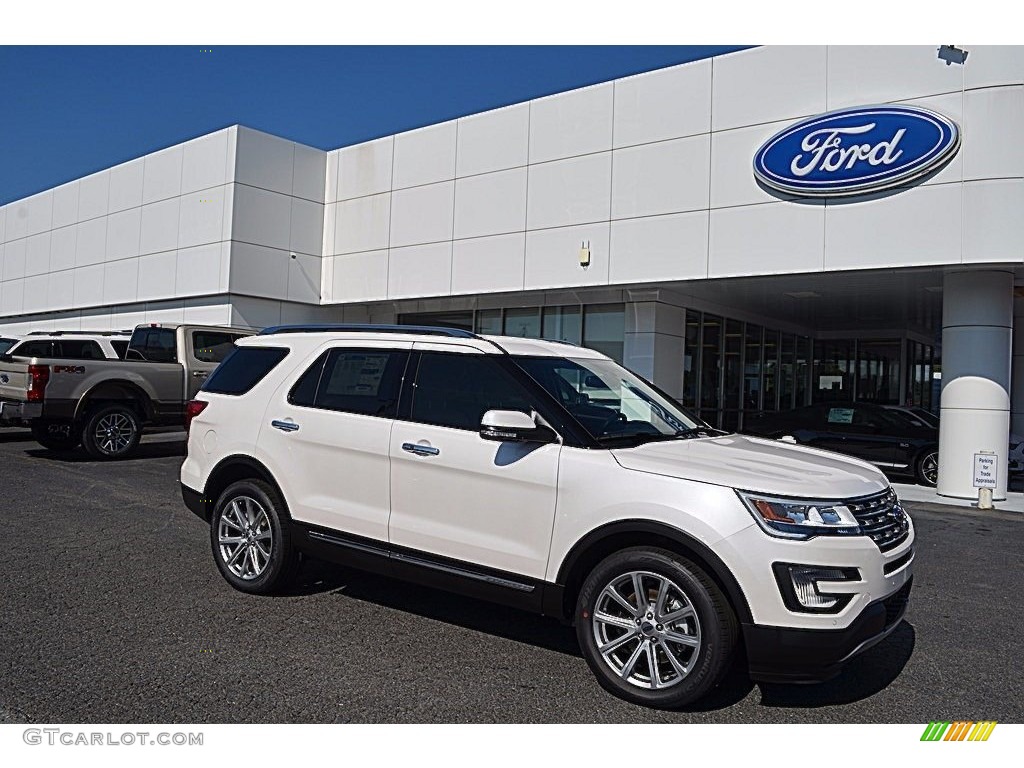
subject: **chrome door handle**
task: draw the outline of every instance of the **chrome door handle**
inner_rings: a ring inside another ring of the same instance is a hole
[[[194,371],[193,373],[192,371],[192,376],[197,378],[202,377],[207,377],[209,374],[209,372],[203,371]]]
[[[300,428],[298,424],[290,421],[275,420],[271,421],[271,426],[286,432],[292,432],[296,431]]]
[[[423,456],[434,456],[439,455],[440,451],[438,448],[419,444],[409,443],[407,442],[402,444],[402,449],[413,454]]]

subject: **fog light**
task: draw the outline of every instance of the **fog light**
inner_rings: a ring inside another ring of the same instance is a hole
[[[850,600],[852,595],[823,592],[819,587],[819,582],[860,581],[859,571],[855,568],[842,568],[776,563],[773,568],[786,607],[794,612],[817,613],[838,613]]]

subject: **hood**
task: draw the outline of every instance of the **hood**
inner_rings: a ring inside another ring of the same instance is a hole
[[[890,485],[884,475],[870,464],[848,456],[792,444],[734,434],[722,437],[686,439],[649,443],[633,448],[611,450],[618,463],[627,469],[776,495],[820,499],[854,498],[882,491]]]

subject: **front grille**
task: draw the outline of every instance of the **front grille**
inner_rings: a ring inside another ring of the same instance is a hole
[[[846,504],[859,522],[862,531],[872,539],[882,552],[891,550],[904,541],[909,536],[909,522],[906,514],[899,503],[894,491],[891,488],[879,494],[850,501]]]
[[[883,601],[886,613],[885,625],[887,629],[900,619],[904,613],[909,599],[912,584],[909,580],[901,589]]]

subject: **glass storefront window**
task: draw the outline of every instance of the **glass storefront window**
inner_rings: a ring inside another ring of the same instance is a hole
[[[838,402],[849,402],[853,400],[853,344],[846,340],[815,342],[812,382],[813,401],[825,403]]]
[[[856,400],[864,402],[869,402],[886,405],[900,403],[900,366],[901,342],[892,340],[859,340],[857,344],[858,351]]]
[[[718,419],[718,412],[721,406],[721,396],[720,392],[722,361],[721,346],[723,334],[722,319],[712,315],[704,314],[701,347],[700,386],[700,418],[707,420],[714,426]]]
[[[764,368],[762,357],[762,326],[747,323],[745,335],[743,397],[742,409],[755,412],[761,410],[762,382],[762,375]]]
[[[480,334],[491,335],[501,335],[503,327],[502,322],[502,309],[491,309],[489,310],[477,310],[475,320],[475,332]]]
[[[809,337],[797,336],[796,341],[796,356],[794,366],[795,398],[793,407],[800,407],[810,403],[808,387],[808,375],[811,367],[812,343]]]
[[[541,338],[541,312],[539,306],[530,308],[514,308],[505,310],[504,335],[531,338]]]
[[[780,357],[779,410],[786,410],[794,407],[796,374],[796,337],[791,334],[782,334]],[[796,405],[803,405],[802,401]]]
[[[543,312],[543,338],[551,340],[558,340],[578,344],[582,344],[582,322],[581,307],[577,305],[558,307],[544,307]]]
[[[612,304],[610,305],[592,305],[584,307],[583,345],[601,352],[621,364],[623,360],[624,351],[625,323],[624,304]]]
[[[430,313],[406,313],[398,316],[398,325],[416,325],[454,328],[471,331],[473,330],[473,311],[438,312]]]
[[[700,330],[701,320],[700,313],[690,310],[686,312],[684,348],[683,395],[683,405],[688,408],[696,410],[698,406],[698,389],[700,365]]]
[[[763,348],[763,394],[761,410],[768,411],[775,411],[780,407],[776,401],[777,393],[777,378],[779,365],[780,333],[769,329],[765,329]]]

